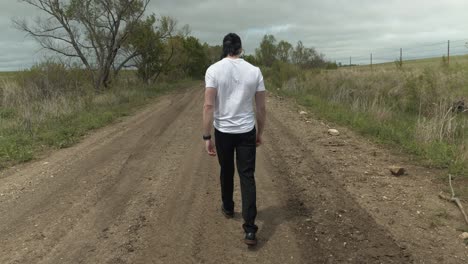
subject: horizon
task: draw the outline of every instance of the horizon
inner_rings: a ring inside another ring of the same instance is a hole
[[[402,47],[405,60],[423,58],[441,57],[447,54],[447,41],[451,40],[451,55],[467,55],[468,29],[463,28],[466,22],[464,11],[468,9],[468,2],[458,0],[444,1],[423,1],[419,0],[410,2],[398,0],[386,3],[378,3],[368,0],[363,0],[358,4],[342,0],[335,0],[326,2],[301,0],[293,3],[273,2],[263,0],[252,2],[242,1],[231,7],[229,14],[242,14],[241,20],[239,15],[231,16],[217,10],[223,10],[224,3],[212,0],[203,0],[194,4],[188,0],[174,1],[158,1],[151,1],[146,13],[174,17],[180,26],[188,24],[192,30],[193,36],[210,45],[219,45],[225,34],[229,32],[237,32],[241,37],[247,54],[253,54],[265,34],[273,34],[278,41],[283,40],[290,42],[293,46],[300,40],[308,47],[314,47],[319,53],[323,53],[328,60],[349,64],[349,57],[352,57],[352,64],[369,64],[371,52],[375,64],[389,62],[398,58]],[[0,23],[6,31],[0,37],[0,47],[2,51],[0,63],[0,71],[15,71],[29,68],[49,54],[40,50],[39,45],[31,37],[25,37],[25,33],[13,28],[11,21],[12,17],[27,17],[31,20],[40,13],[28,5],[15,1],[0,4]]]

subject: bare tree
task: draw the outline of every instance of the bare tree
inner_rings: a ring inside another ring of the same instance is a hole
[[[323,54],[319,53],[313,48],[308,48],[303,45],[302,41],[299,41],[296,46],[292,52],[292,62],[295,64],[300,66],[304,68],[322,68],[326,66],[325,56]]]
[[[138,52],[120,53],[121,48],[128,40],[133,28],[140,22],[143,17],[150,0],[20,0],[20,1],[35,7],[41,11],[45,16],[36,18],[32,25],[25,19],[18,19],[12,20],[17,27],[36,39],[43,48],[67,57],[80,60],[86,69],[92,73],[95,89],[109,88],[113,70],[116,75],[129,61],[138,56]],[[125,54],[119,61],[116,66],[116,58]]]

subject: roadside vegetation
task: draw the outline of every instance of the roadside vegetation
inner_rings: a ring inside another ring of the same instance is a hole
[[[320,117],[352,129],[379,142],[413,155],[429,166],[449,169],[450,173],[457,175],[465,175],[468,171],[468,139],[467,106],[468,83],[466,57],[454,57],[450,66],[443,58],[420,61],[405,62],[402,67],[392,64],[375,65],[372,69],[368,66],[338,67],[321,56],[311,56],[303,59],[309,63],[297,63],[298,49],[290,48],[287,56],[280,55],[281,46],[273,37],[264,37],[256,56],[251,59],[261,65],[270,90],[278,94],[295,98],[298,103],[308,108]],[[266,63],[260,50],[267,51],[273,59]],[[270,47],[264,50],[265,42],[269,42]]]
[[[178,88],[193,86],[194,82],[190,78],[179,81],[149,85],[140,82],[133,71],[124,74],[117,80],[119,84],[103,92],[96,94],[86,75],[79,69],[71,70],[62,65],[48,62],[35,66],[29,70],[16,73],[14,78],[0,81],[0,165],[4,167],[31,160],[45,150],[52,148],[63,148],[71,146],[77,142],[90,130],[96,129],[111,123],[121,117],[129,115],[141,106],[160,95]]]
[[[0,169],[6,167],[33,159],[46,149],[69,147],[78,141],[90,130],[101,127],[113,122],[120,117],[128,115],[152,99],[166,92],[179,88],[190,87],[203,78],[206,68],[213,62],[218,60],[221,53],[221,46],[212,47],[192,36],[188,25],[179,26],[175,18],[169,17],[161,17],[145,12],[150,0],[88,0],[84,1],[46,0],[21,0],[24,4],[35,7],[40,15],[37,19],[27,18],[13,20],[14,26],[35,40],[44,49],[49,51],[48,58],[27,70],[0,74]]]

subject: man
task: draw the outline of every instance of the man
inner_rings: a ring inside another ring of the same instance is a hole
[[[220,167],[220,174],[222,201],[221,211],[228,218],[232,218],[234,214],[233,192],[234,186],[234,153],[236,158],[237,169],[240,179],[242,202],[242,214],[244,221],[243,228],[245,232],[245,244],[252,246],[257,244],[256,235],[258,228],[254,223],[257,214],[256,201],[256,187],[254,174],[255,170],[256,148],[262,144],[262,135],[264,130],[266,113],[265,104],[265,88],[262,74],[259,68],[254,66],[240,58],[242,47],[240,36],[230,32],[223,40],[223,53],[222,60],[210,66],[206,73],[206,83],[203,119],[204,131],[203,137],[207,153],[211,156],[218,156]],[[213,124],[215,129],[215,146],[210,134]],[[253,107],[254,99],[256,107],[256,116]],[[256,120],[259,126],[255,127]]]

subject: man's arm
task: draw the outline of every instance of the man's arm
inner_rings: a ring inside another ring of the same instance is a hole
[[[256,111],[257,127],[258,125],[257,132],[257,146],[260,146],[263,142],[263,138],[262,138],[264,130],[266,118],[266,92],[264,91],[259,91],[261,92],[256,92],[255,98],[256,106]]]
[[[212,135],[211,134],[213,123],[213,117],[215,104],[215,100],[217,95],[217,89],[207,87],[205,90],[205,99],[203,113],[203,135],[206,136]],[[205,140],[206,150],[209,155],[213,156],[217,155],[216,154],[214,147],[213,141],[211,139],[209,140]]]

